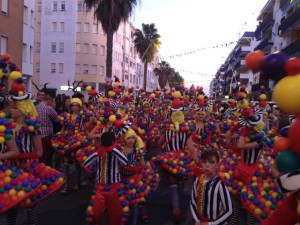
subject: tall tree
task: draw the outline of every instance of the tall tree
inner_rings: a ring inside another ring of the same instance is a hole
[[[170,75],[168,80],[170,88],[172,89],[172,88],[177,86],[175,85],[180,85],[184,80],[182,76],[178,73],[180,72],[176,72],[175,70],[172,71],[174,72]]]
[[[163,61],[158,64],[158,66],[153,71],[156,76],[158,76],[158,82],[161,89],[163,89],[167,84],[169,76],[173,73],[173,68],[171,68],[168,62],[164,61]]]
[[[101,23],[103,30],[107,36],[107,40],[106,63],[106,77],[111,78],[112,76],[112,64],[113,42],[113,37],[114,33],[118,30],[119,26],[122,21],[126,22],[133,12],[135,7],[139,1],[137,0],[84,0],[86,5],[87,9],[92,9],[90,8],[95,7],[95,16],[97,20]]]
[[[159,40],[160,36],[157,32],[157,29],[155,28],[155,24],[151,23],[153,24],[142,24],[142,30],[136,29],[134,36],[135,36],[134,41],[135,47],[140,56],[141,60],[144,64],[144,77],[143,88],[146,92],[147,81],[147,77],[148,63],[153,61],[155,54],[156,50],[157,50],[161,43]]]

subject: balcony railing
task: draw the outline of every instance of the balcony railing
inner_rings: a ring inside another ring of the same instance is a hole
[[[270,16],[268,17],[261,22],[257,27],[255,31],[255,36],[256,38],[259,37],[263,30],[264,31],[266,30],[274,24],[274,21],[272,17]]]
[[[255,51],[258,50],[264,50],[266,47],[271,45],[272,47],[273,43],[271,42],[270,41],[268,37],[267,37],[265,38],[259,43],[255,49]]]
[[[281,50],[283,52],[290,56],[292,56],[299,55],[300,54],[300,43],[300,38],[298,39],[297,40],[293,42],[285,48]],[[299,53],[299,54],[296,54],[298,53]]]
[[[280,35],[281,35],[285,32],[290,28],[300,23],[300,8],[297,8],[294,13],[289,16],[284,20],[282,22],[278,28],[279,31],[281,31]]]

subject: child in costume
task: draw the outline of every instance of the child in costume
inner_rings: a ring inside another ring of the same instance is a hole
[[[195,225],[207,225],[228,224],[226,222],[233,212],[231,198],[229,192],[227,188],[220,178],[217,173],[220,158],[217,150],[213,149],[203,150],[201,157],[201,162],[203,174],[198,175],[194,182],[191,197],[190,205],[193,218],[195,221]]]
[[[181,94],[176,86],[176,90],[174,93],[174,99],[172,103],[171,113],[171,120],[167,120],[162,126],[162,133],[158,142],[158,145],[163,147],[165,152],[156,156],[152,160],[157,163],[158,167],[161,168],[161,174],[166,177],[169,187],[172,209],[173,219],[176,224],[179,224],[181,219],[181,212],[179,198],[179,185],[182,178],[192,175],[195,162],[198,163],[198,157],[194,148],[194,143],[191,135],[195,130],[195,126],[193,121],[189,116],[188,123],[182,111],[183,109],[182,103],[180,100]],[[178,163],[182,161],[184,163]]]
[[[101,145],[97,145],[97,151],[92,154],[83,162],[83,166],[89,171],[96,170],[96,193],[94,198],[93,215],[95,221],[99,224],[106,208],[108,212],[108,225],[118,225],[122,224],[122,220],[123,212],[122,204],[119,198],[119,192],[118,188],[121,184],[121,179],[120,172],[121,166],[125,166],[128,164],[128,160],[120,148],[115,145],[115,134],[112,132],[104,132],[101,136]]]

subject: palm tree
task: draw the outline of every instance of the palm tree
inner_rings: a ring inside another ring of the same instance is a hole
[[[164,61],[163,61],[158,64],[158,66],[153,71],[156,76],[158,76],[158,82],[161,89],[163,89],[167,84],[169,77],[173,72],[173,68],[171,68],[168,62]]]
[[[113,42],[113,35],[118,29],[121,22],[122,21],[126,22],[133,12],[135,7],[138,3],[138,0],[85,0],[86,7],[89,11],[93,7],[95,7],[95,16],[97,20],[101,23],[103,30],[107,36],[107,41],[106,64],[106,77],[111,78],[112,76],[112,64]]]
[[[172,71],[174,72],[170,75],[168,80],[169,84],[169,85],[171,89],[177,85],[181,84],[184,80],[182,76],[178,73],[180,72],[176,72],[175,70]]]
[[[160,36],[157,32],[157,29],[155,28],[155,24],[151,23],[153,24],[142,24],[142,30],[136,29],[134,36],[135,36],[134,41],[135,47],[140,56],[141,60],[144,64],[144,78],[143,87],[146,92],[147,80],[147,75],[148,63],[153,61],[156,52],[161,43],[159,40]]]

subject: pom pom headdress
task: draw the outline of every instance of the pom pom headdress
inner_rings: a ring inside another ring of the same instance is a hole
[[[271,111],[271,107],[269,105],[266,100],[267,99],[267,95],[266,94],[265,87],[263,86],[260,87],[259,103],[259,109],[262,111]]]
[[[243,85],[240,89],[240,90],[237,95],[237,102],[238,106],[242,109],[241,111],[241,115],[239,118],[239,122],[242,126],[247,127],[253,127],[261,123],[263,119],[263,115],[262,111],[256,108],[252,109],[254,108],[249,107],[249,103],[247,99],[246,100],[247,96],[246,87],[244,86]]]
[[[0,78],[2,78],[4,74],[10,72],[9,78],[13,81],[11,88],[9,92],[10,96],[8,97],[12,100],[22,100],[29,99],[33,97],[33,95],[28,93],[25,93],[25,86],[23,81],[22,74],[19,70],[16,64],[14,64],[12,60],[9,55],[10,54],[4,54],[1,59],[0,62]],[[4,86],[1,82],[0,86],[3,90],[5,85]]]
[[[198,111],[208,111],[209,107],[209,105],[207,101],[207,97],[206,97],[202,87],[200,87],[197,92],[197,98],[194,102],[195,110]]]
[[[119,114],[115,115],[111,115],[109,118],[109,121],[113,123],[113,126],[115,134],[119,137],[122,137],[129,129],[132,125],[132,122],[129,120],[127,120],[123,119],[121,115]]]

